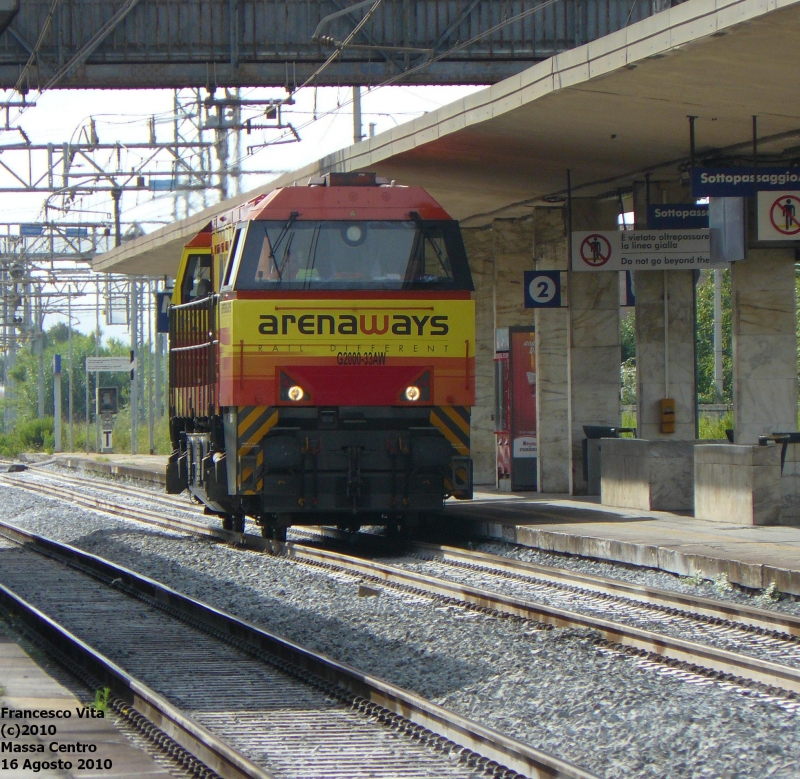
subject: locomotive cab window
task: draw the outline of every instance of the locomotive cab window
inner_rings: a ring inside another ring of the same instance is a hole
[[[203,254],[193,254],[188,257],[185,272],[181,286],[181,302],[186,303],[206,297],[213,292],[211,274],[212,261],[211,254]]]
[[[236,275],[235,288],[243,290],[298,289],[422,289],[473,290],[472,282],[457,223],[453,221],[372,221],[354,222],[296,220],[294,216],[285,222],[254,222],[250,224]]]
[[[227,288],[231,286],[231,280],[235,275],[241,253],[242,233],[246,230],[246,226],[238,226],[235,230],[230,249],[223,261],[222,280],[222,287]]]

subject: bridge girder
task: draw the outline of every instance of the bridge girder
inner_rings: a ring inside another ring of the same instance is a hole
[[[51,14],[53,0],[26,0],[0,38],[0,88],[151,88],[268,86],[293,88],[311,77],[334,49],[311,39],[315,32],[335,42],[343,41],[371,7],[348,0],[80,0],[59,0]],[[557,53],[602,36],[680,2],[674,0],[384,0],[351,43],[313,82],[320,86],[375,85],[393,77],[406,84],[483,84],[497,82]],[[320,24],[325,17],[355,4],[359,8]],[[501,25],[539,5],[542,9]],[[425,67],[418,67],[447,52],[451,53]],[[470,45],[451,52],[453,47],[475,39]],[[476,39],[499,24],[499,29]]]

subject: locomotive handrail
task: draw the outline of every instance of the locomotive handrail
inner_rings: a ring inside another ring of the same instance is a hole
[[[215,346],[219,344],[219,339],[213,339],[202,343],[187,346],[175,347],[171,350],[174,352],[182,352],[194,350],[204,349]]]
[[[216,403],[217,362],[216,355],[219,344],[216,329],[216,306],[220,295],[212,294],[200,299],[170,306],[170,402],[172,407],[181,407],[183,416],[195,416],[198,410],[212,414]]]
[[[205,297],[184,303],[171,305],[170,308],[174,310],[201,309],[205,306],[215,305],[219,298],[218,293],[214,293]]]

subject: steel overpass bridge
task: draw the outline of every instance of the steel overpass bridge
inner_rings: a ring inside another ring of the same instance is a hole
[[[32,0],[19,3],[0,0],[0,48],[0,88],[34,89],[53,88],[149,88],[270,86],[291,89],[311,78],[317,86],[369,86],[392,79],[405,84],[484,84],[498,82],[562,51],[585,44],[681,2],[677,0],[391,0],[359,2],[351,0]],[[341,54],[315,76],[318,70],[338,48]],[[362,20],[364,25],[347,41]]]

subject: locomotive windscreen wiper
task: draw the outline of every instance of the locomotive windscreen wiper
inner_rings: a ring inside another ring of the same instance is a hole
[[[445,264],[441,250],[432,238],[428,229],[425,225],[418,212],[414,211],[410,211],[409,214],[422,234],[424,239],[431,245],[436,255],[441,268],[445,276],[449,277],[450,274]]]
[[[265,234],[270,247],[270,251],[269,258],[272,260],[278,274],[280,281],[282,281],[282,267],[278,266],[275,254],[287,233],[299,216],[299,212],[291,212],[290,216],[282,228],[276,240],[274,246],[269,238],[269,232],[265,228]]]

